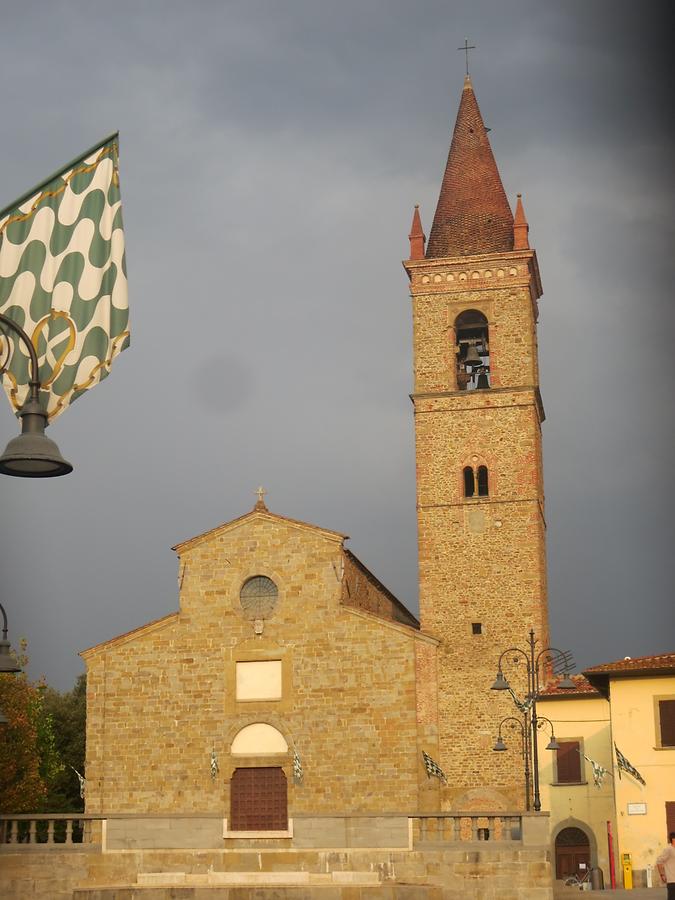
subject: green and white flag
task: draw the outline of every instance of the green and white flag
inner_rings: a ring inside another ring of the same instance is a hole
[[[114,134],[8,207],[0,211],[0,311],[24,329],[32,341],[39,359],[40,401],[50,420],[60,414],[72,401],[106,377],[116,356],[129,345],[127,280],[118,169],[118,137]],[[24,346],[0,325],[0,369],[3,385],[13,408],[18,411],[27,398],[31,362]]]

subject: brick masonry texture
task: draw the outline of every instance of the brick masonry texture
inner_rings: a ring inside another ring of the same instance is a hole
[[[389,594],[352,555],[344,553],[342,536],[257,511],[180,547],[180,612],[84,653],[88,676],[87,771],[87,811],[229,812],[229,779],[238,765],[282,765],[289,783],[289,813],[416,809],[420,763],[417,744],[416,646],[436,647],[414,628],[392,620],[401,613]],[[237,702],[234,693],[234,666],[237,660],[281,659],[284,689],[281,701]],[[278,585],[278,605],[259,636],[240,610],[239,590],[251,575],[267,575]],[[253,722],[267,722],[284,734],[290,751],[280,757],[233,757],[229,748],[238,730]],[[293,785],[293,747],[297,749],[305,772],[302,785]],[[353,601],[382,615],[347,607],[340,601],[347,592],[348,578]],[[215,747],[221,771],[215,781],[210,778],[209,759]]]
[[[451,784],[440,792],[441,807],[453,809],[521,807],[524,803],[523,772],[519,736],[505,732],[511,752],[497,754],[492,751],[500,719],[515,712],[510,698],[490,690],[501,651],[511,646],[523,646],[532,627],[544,647],[548,642],[544,500],[541,431],[543,410],[539,393],[536,328],[541,289],[535,254],[528,249],[516,252],[487,254],[472,257],[418,260],[406,262],[411,283],[414,335],[414,394],[417,476],[420,612],[422,630],[440,639],[437,652],[439,761]],[[455,321],[463,311],[480,310],[488,320],[491,389],[482,391],[457,390]],[[465,499],[462,472],[466,466],[486,465],[489,473],[489,496]],[[521,696],[525,688],[523,661],[517,667],[505,664],[506,675]],[[482,633],[474,635],[472,625],[480,623]]]
[[[426,254],[428,259],[500,251],[512,251],[514,243],[513,217],[493,155],[471,83],[468,77],[465,82]]]

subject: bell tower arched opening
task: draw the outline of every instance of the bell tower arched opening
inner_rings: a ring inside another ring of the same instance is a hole
[[[456,366],[457,386],[459,390],[482,390],[490,388],[490,367],[488,321],[484,314],[476,310],[466,310],[457,317],[455,324],[456,348]]]

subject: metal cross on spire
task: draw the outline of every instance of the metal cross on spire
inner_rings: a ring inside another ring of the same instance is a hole
[[[469,40],[465,39],[465,44],[456,50],[464,50],[466,55],[466,75],[469,76],[469,58],[468,53],[470,49],[476,49],[476,45],[468,45],[468,41]]]
[[[258,498],[257,502],[262,503],[264,502],[264,497],[267,492],[266,491],[261,485],[255,492]]]

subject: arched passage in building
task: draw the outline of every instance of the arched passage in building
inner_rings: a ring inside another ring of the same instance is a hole
[[[583,875],[593,863],[593,856],[589,834],[578,824],[562,827],[554,837],[556,879],[564,879],[572,875]]]

